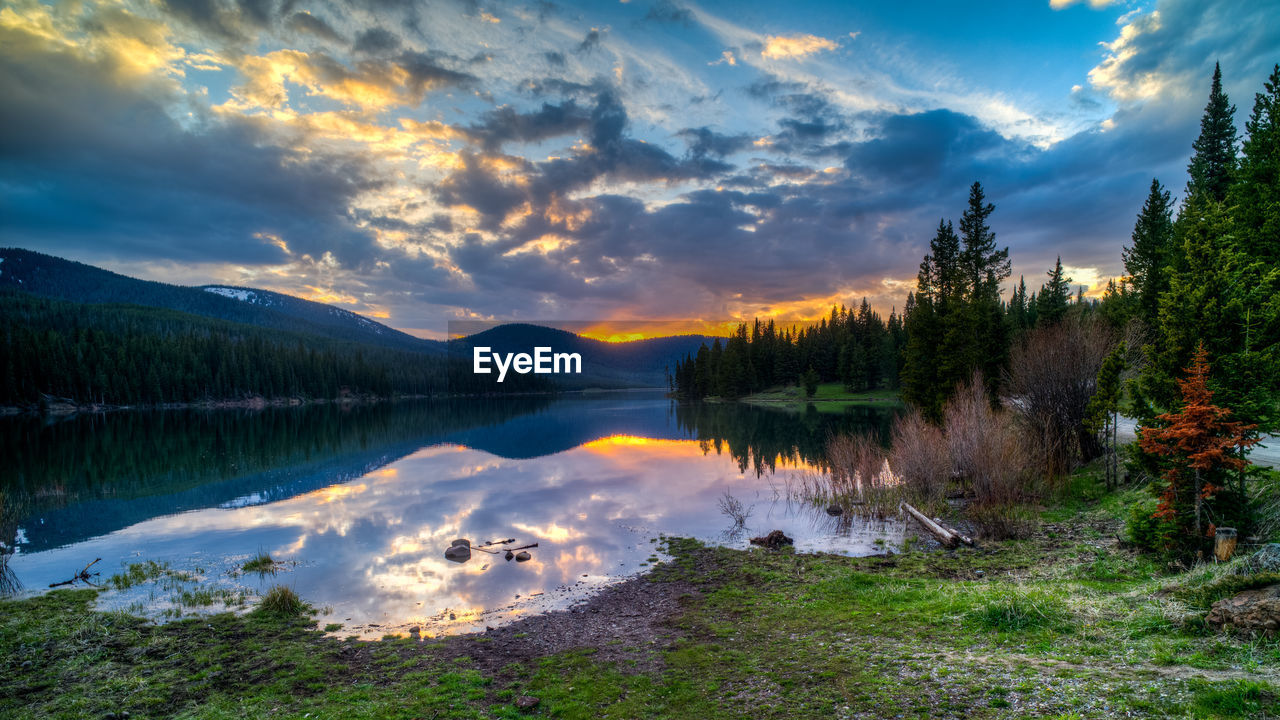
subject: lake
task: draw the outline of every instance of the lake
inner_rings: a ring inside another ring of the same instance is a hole
[[[356,406],[322,405],[254,411],[131,411],[57,419],[11,418],[0,420],[0,447],[4,460],[0,533],[8,559],[4,585],[29,593],[67,579],[98,557],[99,583],[133,563],[156,561],[173,572],[101,594],[99,604],[156,617],[212,610],[283,583],[321,610],[321,623],[343,623],[342,633],[374,638],[419,626],[426,635],[472,631],[573,603],[603,585],[642,572],[659,556],[660,536],[683,536],[734,547],[748,547],[748,538],[779,528],[795,539],[798,550],[864,555],[898,547],[905,529],[897,522],[826,515],[825,508],[797,500],[790,490],[822,469],[825,443],[832,433],[858,431],[887,434],[894,409],[865,407],[838,412],[795,412],[738,404],[677,405],[657,391],[404,402]],[[476,549],[465,563],[447,561],[443,553],[457,537],[478,543],[511,539],[510,547],[537,543],[524,563]],[[282,562],[274,576],[240,572],[241,565],[261,551]],[[720,508],[727,494],[751,513],[741,529]]]

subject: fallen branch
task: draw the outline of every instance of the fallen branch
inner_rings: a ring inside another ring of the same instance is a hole
[[[903,508],[942,543],[945,547],[954,547],[959,541],[959,536],[949,531],[933,521],[913,507],[909,504],[904,502],[900,506]]]
[[[90,568],[101,560],[101,558],[96,558],[77,573],[69,580],[50,584],[49,588],[59,587],[73,584],[78,581],[82,581],[88,584],[93,585],[88,578],[101,574],[96,572],[91,574],[88,572]]]

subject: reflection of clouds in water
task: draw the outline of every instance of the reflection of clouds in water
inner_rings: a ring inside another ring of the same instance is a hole
[[[453,445],[426,448],[353,481],[265,505],[200,511],[150,520],[83,544],[79,552],[183,562],[196,547],[209,555],[228,555],[264,548],[280,559],[296,559],[302,563],[281,579],[314,605],[334,607],[333,618],[353,625],[379,623],[378,635],[390,625],[423,622],[448,610],[455,614],[451,626],[463,630],[508,620],[530,609],[512,602],[542,593],[541,603],[559,604],[605,577],[636,573],[652,552],[653,530],[745,547],[744,537],[778,528],[797,538],[798,547],[864,554],[877,551],[867,533],[893,534],[895,529],[835,525],[813,516],[812,508],[785,507],[775,502],[770,478],[744,475],[732,458],[705,452],[699,442],[614,436],[554,455],[527,459],[506,459]],[[454,538],[469,538],[474,544],[514,537],[517,545],[539,542],[528,562],[519,563],[477,551],[466,564],[447,561],[442,554]],[[757,508],[746,532],[728,538],[716,503],[726,487]],[[779,468],[778,476],[805,471]]]

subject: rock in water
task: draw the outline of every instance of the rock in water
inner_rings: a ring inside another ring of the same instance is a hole
[[[1243,592],[1233,597],[1215,602],[1205,619],[1206,623],[1212,627],[1233,630],[1246,634],[1273,637],[1280,633],[1280,583],[1262,588]]]
[[[511,550],[507,550],[505,554],[505,558],[508,562],[514,558],[514,554]]]
[[[839,516],[843,514],[843,508],[837,504],[833,504],[828,506],[826,510],[827,514],[831,516]]]
[[[463,545],[454,545],[447,549],[444,554],[446,559],[454,562],[461,563],[468,561],[471,557],[471,550],[469,546]]]
[[[470,547],[470,543],[469,539],[456,539],[451,542],[451,547],[456,547],[461,546]]]
[[[518,562],[523,562],[528,561],[531,557],[530,553],[526,551],[521,551],[515,555],[515,560]]]
[[[794,545],[793,539],[787,536],[780,530],[774,530],[767,535],[762,537],[751,538],[749,543],[772,549],[777,549],[784,545]]]

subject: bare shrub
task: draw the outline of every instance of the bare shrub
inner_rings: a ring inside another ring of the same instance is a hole
[[[1022,507],[1036,497],[1039,489],[1036,474],[1032,470],[1026,432],[1012,412],[991,408],[981,373],[975,373],[969,382],[962,384],[944,410],[944,433],[953,472],[971,491],[972,499],[966,510],[988,537],[1010,537],[1023,534],[1033,516]]]
[[[870,509],[879,512],[896,507],[900,499],[900,480],[887,462],[887,453],[874,436],[867,434],[835,436],[828,442],[827,457],[830,467],[830,490],[833,498],[857,499]]]
[[[902,483],[904,494],[912,504],[932,510],[939,509],[945,500],[948,482],[952,474],[952,468],[947,441],[941,429],[925,420],[917,410],[912,411],[895,419],[892,434],[892,446],[889,456],[889,463]]]
[[[1088,431],[1084,424],[1088,403],[1096,389],[1096,380],[1103,361],[1115,343],[1114,333],[1097,316],[1072,314],[1053,325],[1037,327],[1026,333],[1021,342],[1014,348],[1005,385],[1009,404],[1021,417],[1043,458],[1043,476],[1051,482],[1056,482],[1080,461],[1098,456],[1103,449],[1096,435]]]
[[[739,530],[744,528],[748,519],[752,512],[754,506],[750,507],[746,507],[741,501],[726,490],[724,495],[719,499],[719,503],[720,512],[730,518],[733,524],[733,529]]]

